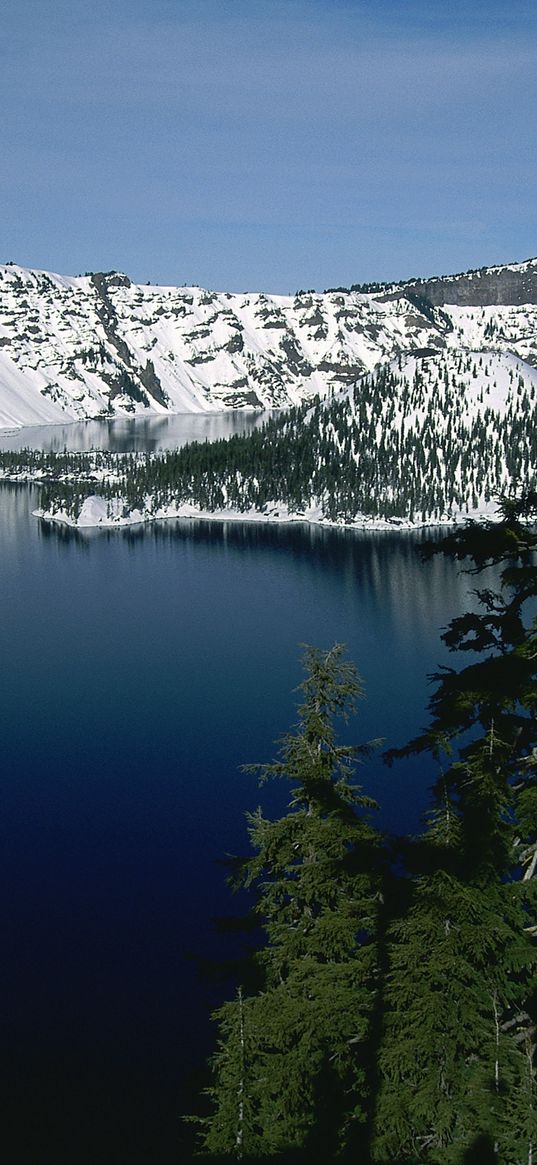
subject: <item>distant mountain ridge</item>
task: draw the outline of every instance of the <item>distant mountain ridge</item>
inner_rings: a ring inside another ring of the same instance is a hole
[[[400,298],[413,293],[428,301],[431,306],[441,306],[445,303],[461,306],[513,306],[525,303],[537,303],[537,256],[519,263],[483,267],[449,275],[423,278],[412,278],[402,281],[353,284],[349,287],[327,288],[324,294],[343,292],[347,293],[356,292],[372,294],[378,297],[386,294],[393,298]]]
[[[294,296],[219,293],[196,287],[137,286],[124,274],[109,271],[71,278],[8,264],[0,268],[0,428],[147,412],[201,412],[243,407],[273,408],[334,395],[368,373],[398,358],[454,351],[512,354],[524,364],[537,368],[537,258],[521,263],[490,267],[457,275],[370,286],[371,290],[301,292]]]
[[[423,297],[433,306],[453,305],[466,307],[475,306],[518,306],[526,304],[537,304],[537,257],[523,263],[484,268],[456,275],[413,280],[404,287],[414,290]]]

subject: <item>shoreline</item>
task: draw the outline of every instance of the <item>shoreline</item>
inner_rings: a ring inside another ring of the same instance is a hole
[[[364,515],[351,521],[340,521],[327,518],[317,507],[301,512],[289,512],[285,506],[274,506],[268,511],[222,509],[214,511],[203,510],[191,503],[163,507],[156,511],[134,509],[125,515],[123,502],[116,503],[116,514],[109,513],[109,504],[95,494],[85,499],[78,518],[74,518],[65,511],[46,511],[40,508],[32,511],[33,516],[40,520],[79,530],[90,529],[122,529],[136,525],[145,525],[156,521],[179,520],[194,520],[228,522],[245,522],[257,524],[304,524],[339,530],[381,532],[419,531],[424,529],[451,527],[462,525],[471,520],[481,522],[492,519],[497,512],[496,506],[467,513],[423,520],[374,518]]]

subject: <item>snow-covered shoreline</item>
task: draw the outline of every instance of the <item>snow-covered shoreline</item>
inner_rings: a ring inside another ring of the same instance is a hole
[[[208,511],[189,503],[144,510],[136,509],[126,511],[122,499],[115,499],[110,503],[96,495],[92,495],[83,502],[79,515],[75,518],[65,510],[47,511],[39,508],[33,511],[33,515],[41,520],[78,529],[102,529],[121,528],[172,519],[199,520],[225,522],[244,522],[262,524],[303,524],[316,525],[328,528],[375,532],[416,531],[428,528],[460,525],[469,520],[482,521],[494,519],[497,509],[495,502],[467,514],[446,514],[443,518],[419,519],[381,519],[362,515],[349,522],[328,519],[319,507],[312,507],[304,511],[292,512],[284,505],[276,505],[263,511],[224,509]]]

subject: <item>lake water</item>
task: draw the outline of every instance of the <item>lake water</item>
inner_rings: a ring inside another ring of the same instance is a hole
[[[54,452],[103,448],[119,452],[138,450],[152,451],[179,447],[190,441],[214,440],[246,432],[261,425],[270,413],[235,410],[224,413],[149,415],[29,427],[11,430],[0,430],[0,449],[37,448]]]
[[[268,813],[285,805],[284,788],[258,790],[240,764],[273,759],[275,739],[293,723],[300,643],[345,642],[367,685],[367,699],[352,730],[355,740],[383,735],[388,746],[404,743],[426,720],[427,676],[443,658],[438,629],[467,605],[468,580],[449,562],[420,563],[418,535],[335,532],[313,528],[174,521],[120,531],[73,532],[41,525],[30,515],[38,496],[21,486],[4,486],[0,492],[0,564],[2,684],[0,711],[3,772],[4,931],[11,958],[6,964],[3,998],[7,998],[8,1088],[16,1115],[19,1153],[9,1159],[26,1165],[178,1161],[187,1073],[211,1046],[207,1011],[218,994],[203,979],[190,953],[204,957],[219,948],[210,920],[233,909],[218,857],[245,849],[244,811],[262,802]],[[362,770],[363,783],[381,802],[380,824],[397,832],[417,828],[434,773],[421,761],[386,769],[378,759]]]

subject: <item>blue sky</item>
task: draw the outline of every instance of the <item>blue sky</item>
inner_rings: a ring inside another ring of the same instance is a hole
[[[537,254],[536,142],[537,132],[537,4],[523,0],[476,2],[418,0],[106,0],[5,0],[2,10],[0,220],[0,259],[77,274],[88,269],[123,269],[138,281],[199,284],[219,289],[292,292],[296,289],[445,272]]]

